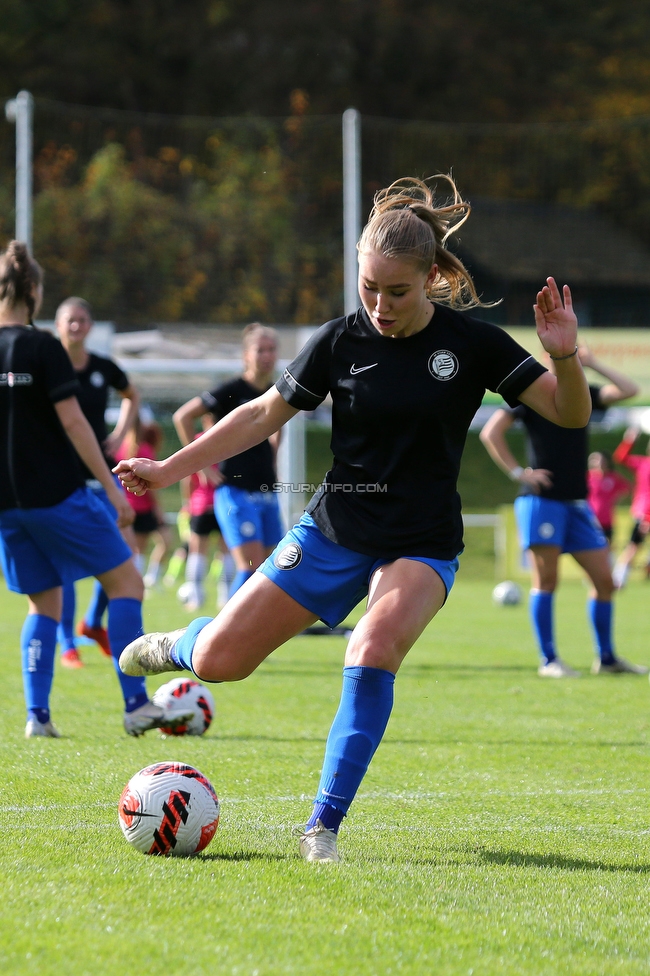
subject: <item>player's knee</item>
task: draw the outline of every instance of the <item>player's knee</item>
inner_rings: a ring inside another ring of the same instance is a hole
[[[248,666],[246,661],[239,660],[236,655],[219,650],[213,649],[210,643],[197,641],[192,654],[192,667],[196,676],[200,679],[208,681],[219,681],[224,682],[242,680],[250,675],[255,668],[254,666]]]
[[[346,666],[353,666],[372,667],[384,670],[397,671],[404,654],[399,641],[388,635],[368,634],[352,640],[348,646],[345,660]]]

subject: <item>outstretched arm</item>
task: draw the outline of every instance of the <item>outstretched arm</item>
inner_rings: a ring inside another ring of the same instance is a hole
[[[265,440],[278,430],[299,411],[285,401],[276,388],[273,387],[264,394],[236,408],[203,435],[163,461],[158,462],[138,458],[121,461],[114,470],[126,488],[136,494],[143,494],[146,490],[163,488],[215,463],[237,455]]]
[[[519,399],[547,419],[563,427],[578,428],[586,426],[591,414],[591,398],[588,386],[577,351],[577,319],[573,311],[570,288],[565,285],[561,296],[554,278],[547,278],[547,285],[538,293],[534,308],[537,333],[544,348],[553,361],[553,372],[542,375],[520,394]]]

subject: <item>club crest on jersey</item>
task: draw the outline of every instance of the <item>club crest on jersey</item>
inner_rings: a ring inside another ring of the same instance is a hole
[[[433,353],[429,359],[428,364],[429,371],[434,378],[441,381],[447,381],[456,376],[459,368],[458,360],[455,354],[448,350],[442,349]]]
[[[94,371],[89,377],[91,385],[97,388],[101,388],[105,383],[104,377],[100,371]]]
[[[298,566],[302,559],[302,550],[300,545],[296,543],[290,543],[283,548],[274,559],[274,565],[281,570],[290,570]]]

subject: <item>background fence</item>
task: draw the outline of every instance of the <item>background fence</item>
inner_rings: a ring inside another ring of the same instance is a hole
[[[97,315],[126,327],[158,321],[245,322],[257,317],[276,324],[320,322],[342,311],[342,186],[341,117],[309,115],[297,101],[293,115],[283,118],[220,118],[163,116],[77,106],[36,98],[34,116],[34,251],[47,271],[46,317],[63,296],[78,292],[91,300]],[[364,117],[361,125],[363,214],[367,215],[374,191],[401,176],[452,171],[463,193],[470,197],[555,203],[599,210],[650,248],[650,118],[570,124],[438,124]],[[0,123],[0,234],[7,240],[14,232],[14,129],[4,118]]]

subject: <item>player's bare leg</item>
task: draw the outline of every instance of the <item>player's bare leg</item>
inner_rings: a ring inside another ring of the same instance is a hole
[[[152,674],[183,669],[171,657],[175,643],[196,624],[198,629],[191,654],[191,668],[198,678],[208,681],[234,681],[243,679],[253,672],[272,651],[314,622],[318,618],[261,573],[256,573],[233,596],[215,619],[201,618],[189,627],[166,634],[150,634],[138,639],[126,648],[120,660],[120,666],[126,674]]]

